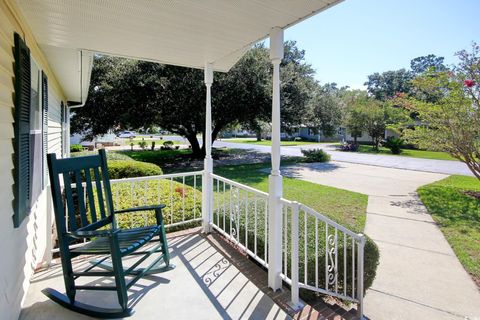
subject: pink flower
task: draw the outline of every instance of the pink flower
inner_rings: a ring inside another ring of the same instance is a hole
[[[464,79],[464,85],[469,88],[473,87],[475,84],[475,82],[474,81],[470,79],[466,79],[465,81]]]

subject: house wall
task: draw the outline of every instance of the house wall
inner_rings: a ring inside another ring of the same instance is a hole
[[[19,228],[14,229],[12,218],[14,213],[13,206],[14,195],[13,190],[14,181],[13,174],[14,165],[13,161],[14,115],[14,72],[13,65],[14,61],[13,50],[14,32],[18,33],[24,38],[33,58],[39,66],[48,76],[50,108],[48,125],[49,129],[48,146],[50,152],[59,152],[58,112],[57,107],[64,96],[45,58],[38,47],[28,26],[13,0],[0,0],[0,182],[0,246],[1,257],[0,261],[0,318],[6,320],[17,319],[33,272],[42,262],[49,259],[49,252],[51,232],[51,206],[47,188],[42,191],[37,201],[32,207],[30,214],[23,222]]]

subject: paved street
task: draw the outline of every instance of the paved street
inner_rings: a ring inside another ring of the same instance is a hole
[[[301,149],[321,148],[329,153],[334,161],[347,162],[376,166],[411,170],[438,173],[466,175],[473,176],[473,175],[466,165],[458,161],[424,159],[398,156],[365,154],[359,153],[335,151],[334,147],[325,144],[315,144],[311,145],[281,147],[281,154],[287,156],[302,156]],[[214,141],[214,147],[222,147],[246,149],[252,149],[261,152],[270,153],[270,147],[252,144],[236,143],[221,141]]]

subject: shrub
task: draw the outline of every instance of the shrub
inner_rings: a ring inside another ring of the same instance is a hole
[[[145,150],[147,146],[147,142],[142,139],[142,140],[138,142],[138,144],[142,150]]]
[[[341,151],[357,152],[359,147],[359,144],[357,143],[344,143],[340,148]]]
[[[388,148],[392,153],[393,154],[400,154],[402,151],[401,147],[402,148],[404,144],[404,143],[403,139],[395,137],[391,136],[393,137],[388,137],[384,144],[384,146]]]
[[[108,161],[109,173],[111,179],[118,179],[134,177],[143,176],[161,175],[163,173],[160,167],[154,164],[131,160],[111,160],[113,161]]]
[[[83,146],[80,144],[74,144],[70,146],[70,152],[79,152],[83,151]]]
[[[321,149],[309,149],[307,150],[301,150],[301,151],[305,158],[305,162],[326,162],[330,161],[330,155]]]
[[[112,185],[112,192],[115,210],[119,210],[138,206],[159,204],[159,203],[167,205],[162,211],[164,219],[166,225],[173,223],[189,220],[197,218],[201,218],[201,192],[187,185],[175,181],[165,180],[154,180],[138,183],[133,191],[129,183],[117,183]],[[144,212],[124,214],[117,215],[117,220],[120,228],[131,228],[143,226],[147,224],[152,225],[156,223],[155,214],[151,211]],[[182,229],[200,225],[201,222],[197,221],[180,227]],[[176,190],[172,193],[171,194],[171,190]]]
[[[163,144],[163,145],[162,149],[165,150],[172,150],[173,148],[174,142],[169,140],[168,141],[164,141]]]

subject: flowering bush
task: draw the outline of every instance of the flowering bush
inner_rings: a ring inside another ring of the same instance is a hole
[[[413,81],[413,85],[429,99],[418,99],[410,98],[404,99],[404,105],[408,105],[418,114],[418,118],[423,124],[412,129],[404,131],[404,136],[408,142],[414,144],[423,149],[445,151],[459,160],[465,163],[475,176],[480,179],[480,46],[474,43],[470,53],[464,50],[457,53],[460,62],[450,70],[441,72],[432,71],[424,74]]]

